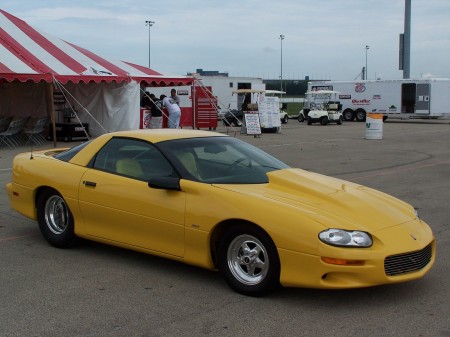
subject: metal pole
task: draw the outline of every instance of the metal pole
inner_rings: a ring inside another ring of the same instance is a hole
[[[410,57],[411,23],[411,0],[405,0],[405,14],[404,29],[403,52],[403,79],[410,79]]]
[[[371,48],[367,45],[365,46],[366,54],[366,58],[365,62],[366,60],[365,64],[366,62],[365,73],[365,78],[363,79],[367,80],[368,78],[368,63],[367,59],[368,49]]]
[[[280,78],[280,91],[283,91],[283,47],[283,41],[285,37],[284,35],[280,35],[281,49],[281,61]]]
[[[145,25],[149,27],[149,48],[148,52],[149,64],[149,69],[151,66],[151,28],[155,22],[147,20]]]

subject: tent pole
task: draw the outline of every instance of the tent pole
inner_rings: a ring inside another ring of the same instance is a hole
[[[56,143],[56,120],[55,116],[54,97],[53,82],[49,82],[51,83],[48,83],[48,91],[47,89],[48,95],[48,102],[50,109],[50,113],[52,125],[52,132],[53,144],[56,149],[57,144]]]

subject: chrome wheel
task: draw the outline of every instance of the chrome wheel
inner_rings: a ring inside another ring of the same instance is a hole
[[[265,247],[258,239],[250,235],[245,234],[236,237],[230,244],[228,248],[227,255],[228,267],[235,278],[240,282],[247,285],[255,285],[260,283],[266,276],[269,269],[269,261]]]
[[[57,195],[52,195],[47,201],[45,205],[45,209],[44,214],[45,218],[45,222],[47,226],[51,232],[58,235],[64,233],[67,228],[69,224],[69,214],[68,209],[65,202],[61,197]]]
[[[55,190],[51,189],[47,189],[40,192],[37,201],[37,218],[40,230],[45,239],[53,246],[61,248],[66,248],[72,245],[76,240],[74,221],[71,211],[62,196]]]

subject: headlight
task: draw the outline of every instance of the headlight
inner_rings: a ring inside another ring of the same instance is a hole
[[[335,246],[354,247],[368,247],[372,246],[372,241],[371,237],[368,233],[360,231],[350,231],[339,229],[328,229],[319,233],[319,239],[323,242],[327,244]]]

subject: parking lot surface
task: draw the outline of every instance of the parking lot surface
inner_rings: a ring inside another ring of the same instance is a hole
[[[36,223],[10,210],[4,185],[11,180],[11,162],[16,153],[31,150],[24,147],[13,150],[0,148],[0,314],[0,336],[8,337],[45,336],[75,336],[92,337],[123,336],[381,336],[450,337],[450,279],[449,275],[450,241],[450,125],[448,120],[387,121],[383,126],[383,140],[365,140],[365,123],[349,122],[340,125],[305,125],[291,119],[278,134],[263,134],[257,138],[221,126],[216,130],[247,141],[293,166],[366,185],[395,196],[417,207],[420,215],[433,229],[437,242],[437,258],[433,269],[422,279],[408,283],[353,290],[320,290],[283,288],[268,297],[254,298],[240,295],[229,289],[218,273],[151,256],[91,242],[83,242],[72,249],[57,249],[48,245],[41,236]],[[63,146],[72,146],[78,143],[59,143]]]

